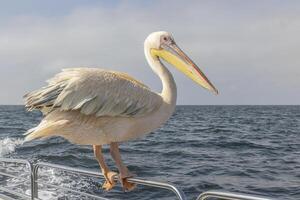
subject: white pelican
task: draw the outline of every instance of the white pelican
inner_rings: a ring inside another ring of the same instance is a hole
[[[88,68],[81,68],[65,69],[48,81],[48,85],[40,89],[27,94],[24,98],[27,109],[30,110],[37,109],[43,112],[44,117],[40,124],[27,132],[26,141],[38,138],[53,136],[61,136],[73,143],[85,145],[93,145],[94,154],[99,163],[102,172],[105,177],[105,181],[102,187],[106,190],[112,189],[116,183],[114,179],[117,173],[110,171],[104,160],[101,150],[103,144],[109,144],[112,158],[114,159],[119,172],[120,180],[124,190],[131,190],[136,186],[126,180],[133,176],[122,162],[118,146],[119,142],[131,140],[151,132],[160,127],[163,123],[167,121],[174,111],[176,104],[177,91],[175,82],[171,74],[161,61],[164,60],[175,67],[194,81],[209,90],[217,94],[217,90],[196,65],[176,44],[171,34],[163,31],[151,33],[146,39],[144,45],[144,53],[149,64],[152,69],[161,79],[163,88],[161,93],[152,92],[149,87],[139,81],[122,72],[110,71],[102,69]]]

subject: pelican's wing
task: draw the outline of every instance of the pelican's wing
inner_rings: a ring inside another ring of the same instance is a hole
[[[128,75],[123,73],[91,68],[73,68],[71,69],[66,69],[48,81],[49,85],[40,89],[41,90],[34,91],[24,96],[25,100],[25,105],[29,110],[38,109],[44,112],[48,112],[55,108],[64,111],[77,110],[86,115],[107,116],[143,116],[155,110],[161,105],[162,101],[161,96],[152,91],[146,86]]]

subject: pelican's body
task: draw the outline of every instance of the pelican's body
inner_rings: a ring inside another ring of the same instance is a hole
[[[112,142],[119,142],[133,139],[150,132],[156,129],[170,117],[174,110],[176,103],[176,88],[174,80],[171,87],[173,91],[167,91],[168,96],[166,98],[164,93],[160,94],[153,92],[147,87],[139,82],[128,76],[115,72],[92,68],[77,68],[65,70],[49,81],[49,88],[43,88],[45,94],[31,97],[34,105],[34,101],[43,102],[53,90],[60,90],[59,85],[67,85],[65,89],[65,95],[63,91],[58,94],[65,97],[60,101],[57,96],[56,105],[60,105],[59,109],[53,109],[50,113],[47,106],[43,105],[42,111],[48,113],[38,127],[33,129],[33,133],[27,136],[27,140],[37,137],[51,136],[54,135],[61,136],[76,144],[93,145],[98,145],[109,144]],[[69,93],[68,87],[81,92],[83,85],[82,83],[86,83],[97,92],[93,92],[86,90],[88,94],[77,97],[75,93]],[[104,82],[108,82],[113,92],[105,97],[105,92],[101,86]],[[111,108],[108,110],[102,107],[98,107],[99,103]],[[130,92],[137,95],[134,97],[127,94]],[[119,106],[119,100],[126,102]],[[80,107],[80,110],[71,110],[75,107]],[[47,101],[47,105],[56,103]],[[117,98],[113,98],[110,96],[122,96]],[[103,94],[100,98],[96,94]],[[95,98],[89,98],[89,95],[93,97],[95,94]],[[67,76],[72,73],[72,77]],[[75,101],[73,106],[71,101]],[[141,101],[139,105],[134,105]],[[129,107],[133,107],[130,111]],[[143,94],[138,96],[137,94]]]
[[[146,134],[158,128],[161,124],[167,120],[172,113],[170,107],[161,106],[158,110],[146,116],[138,118],[116,117],[100,117],[88,116],[84,115],[77,111],[70,111],[66,112],[56,111],[51,112],[48,116],[45,117],[45,120],[53,121],[54,126],[46,136],[56,135],[61,136],[67,139],[71,142],[76,144],[87,145],[98,145],[109,144],[113,142],[120,142],[134,139]],[[160,114],[166,110],[166,112],[162,115]],[[55,124],[58,122],[63,122],[59,124]]]
[[[135,186],[127,182],[126,178],[130,177],[131,175],[126,167],[121,161],[117,143],[124,141],[131,140],[151,132],[159,127],[168,120],[174,111],[176,104],[177,91],[175,82],[170,72],[161,62],[161,58],[177,68],[196,82],[204,87],[217,93],[217,91],[214,87],[200,70],[178,47],[169,33],[165,32],[154,32],[145,40],[144,49],[145,55],[148,62],[153,71],[158,75],[162,82],[163,88],[162,93],[157,93],[152,91],[146,86],[128,75],[123,73],[92,68],[77,68],[64,70],[48,81],[49,85],[38,90],[30,93],[25,96],[26,106],[29,110],[38,109],[42,111],[45,116],[41,123],[36,127],[28,131],[26,139],[28,141],[37,138],[53,136],[61,136],[76,144],[93,145],[95,155],[106,178],[103,187],[108,190],[114,186],[114,181],[112,176],[116,173],[110,172],[104,161],[101,151],[101,145],[110,143],[112,156],[115,160],[120,173],[122,185],[126,189],[131,189]],[[170,48],[172,53],[169,52]]]

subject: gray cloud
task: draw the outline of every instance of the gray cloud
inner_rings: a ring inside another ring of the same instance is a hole
[[[192,1],[188,4],[181,1],[156,1],[152,3],[126,2],[122,1],[112,6],[104,6],[100,4],[73,7],[65,14],[48,16],[29,14],[16,14],[8,17],[6,21],[0,24],[0,104],[7,104],[21,103],[23,94],[44,85],[44,81],[52,76],[62,68],[78,66],[87,66],[111,69],[127,72],[159,92],[161,85],[160,81],[147,65],[143,53],[143,41],[149,33],[159,30],[165,30],[173,33],[176,41],[202,68],[222,93],[218,96],[214,96],[200,88],[183,75],[169,67],[175,76],[179,91],[178,104],[299,104],[300,68],[299,50],[300,44],[300,8],[296,1],[276,1],[271,5],[266,1],[249,2],[241,1],[226,1],[226,4],[219,1]]]

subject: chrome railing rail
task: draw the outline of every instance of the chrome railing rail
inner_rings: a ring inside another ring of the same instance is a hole
[[[39,182],[37,176],[38,178],[38,169],[41,167],[47,167],[53,169],[57,169],[68,172],[82,174],[87,176],[100,177],[105,177],[100,173],[80,169],[54,164],[45,163],[41,162],[43,163],[38,163],[34,165],[33,173],[35,178],[34,182],[37,183]],[[153,187],[168,190],[172,192],[176,195],[179,200],[186,200],[185,194],[179,189],[173,185],[168,183],[164,183],[146,180],[139,179],[135,178],[129,178],[128,181],[135,184]],[[87,196],[100,199],[104,199],[104,198],[83,192],[66,188],[63,188],[58,186],[54,186],[56,188],[59,189],[76,193],[78,194]],[[38,191],[37,184],[35,184],[35,191]],[[46,183],[42,183],[49,186],[53,186],[53,185],[51,185]],[[37,198],[39,194],[35,193],[35,197]]]
[[[4,187],[0,187],[0,191],[4,192],[5,193],[10,195],[11,196],[4,195],[7,197],[16,196],[23,199],[31,199],[31,196],[25,195],[27,194],[20,193],[10,189],[8,189]]]
[[[16,159],[0,158],[0,163],[11,163],[24,164],[28,167],[29,171],[28,173],[29,179],[27,179],[3,172],[0,171],[0,175],[13,178],[17,178],[23,180],[30,181],[31,187],[31,196],[17,192],[7,188],[0,185],[0,199],[10,200],[15,198],[6,195],[9,194],[17,196],[24,199],[38,200],[38,185],[41,184],[61,190],[67,192],[71,192],[83,196],[90,197],[96,199],[104,200],[108,200],[108,199],[92,194],[76,190],[69,188],[62,187],[51,183],[46,183],[39,179],[39,168],[45,168],[56,169],[62,171],[70,173],[84,175],[90,177],[104,177],[101,173],[80,169],[60,165],[41,162],[33,165],[33,164],[26,160]],[[210,198],[228,200],[271,200],[270,198],[259,196],[254,196],[245,194],[237,193],[233,193],[221,191],[209,191],[201,193],[196,200],[207,200]],[[185,194],[179,189],[172,184],[159,182],[140,179],[134,178],[130,178],[128,181],[135,184],[152,187],[163,189],[167,190],[171,192],[180,200],[186,200]]]
[[[221,191],[208,191],[202,193],[198,196],[197,200],[206,200],[210,198],[216,198],[224,200],[270,200],[272,199],[264,197],[258,196],[250,195],[238,193],[234,193]]]
[[[5,187],[0,186],[0,191],[2,191],[20,197],[24,199],[33,199],[33,173],[32,175],[33,169],[32,165],[29,161],[21,159],[14,159],[4,158],[0,158],[0,163],[12,163],[21,164],[25,165],[28,169],[28,179],[27,179],[13,175],[8,173],[0,172],[0,175],[7,177],[15,178],[21,180],[25,181],[29,181],[31,185],[31,195],[23,194],[12,190]],[[3,194],[1,194],[2,198],[4,199],[3,195],[4,196],[7,196]],[[6,197],[6,199],[9,199],[11,197]]]
[[[1,194],[0,195],[0,199],[3,200],[15,200],[15,199],[5,195]]]

